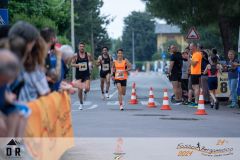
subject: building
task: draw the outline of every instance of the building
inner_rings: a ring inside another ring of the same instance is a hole
[[[177,26],[156,23],[155,28],[155,32],[157,35],[157,48],[159,52],[160,48],[163,52],[163,44],[167,42],[168,41],[172,40],[176,40],[179,45],[181,46],[180,50],[183,51],[186,46],[188,45],[184,38],[184,36],[181,32],[179,27]]]

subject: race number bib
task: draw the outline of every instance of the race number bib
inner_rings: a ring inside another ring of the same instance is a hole
[[[86,71],[87,69],[87,62],[81,62],[83,63],[78,63],[79,67],[79,71]]]
[[[102,67],[103,67],[102,70],[104,71],[108,71],[109,69],[109,64],[103,64]]]
[[[124,70],[117,70],[116,73],[116,78],[124,78]]]
[[[218,74],[218,86],[216,94],[216,97],[230,97],[230,92],[228,82],[228,74],[226,73],[221,73],[223,74]]]

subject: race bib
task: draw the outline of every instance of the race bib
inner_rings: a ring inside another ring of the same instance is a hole
[[[86,71],[87,69],[87,62],[81,62],[83,63],[78,63],[79,67],[79,71]]]
[[[117,70],[116,73],[116,78],[124,78],[124,70]]]
[[[109,64],[103,64],[102,67],[103,72],[104,71],[108,71],[109,69]]]

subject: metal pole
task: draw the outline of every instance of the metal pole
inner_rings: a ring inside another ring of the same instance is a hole
[[[74,32],[75,34],[74,27],[74,0],[71,0],[71,43],[74,51],[75,53],[75,35]],[[76,78],[75,77],[75,69],[73,66],[72,71],[72,79]]]
[[[239,33],[238,46],[238,53],[240,53],[240,25],[239,27]]]
[[[95,49],[94,45],[94,41],[93,28],[93,11],[91,11],[91,48],[92,52],[91,50],[92,54],[92,58],[95,59],[94,56],[95,52],[94,54],[94,47]]]
[[[132,64],[132,69],[135,70],[135,46],[134,35],[134,31],[132,31],[132,62],[133,66]]]

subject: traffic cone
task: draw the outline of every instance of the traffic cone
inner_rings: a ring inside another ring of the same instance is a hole
[[[132,88],[132,91],[131,98],[129,102],[129,104],[138,104],[136,92],[136,87],[135,89],[136,85],[134,81]]]
[[[169,100],[168,96],[167,89],[164,89],[163,102],[163,104],[161,108],[159,109],[164,110],[172,110],[169,105]]]
[[[155,108],[156,106],[155,101],[154,103],[154,99],[153,90],[151,86],[150,90],[149,95],[148,108]]]
[[[198,106],[197,112],[195,112],[195,115],[207,115],[207,114],[205,110],[204,101],[204,97],[203,96],[202,89],[200,92]]]

